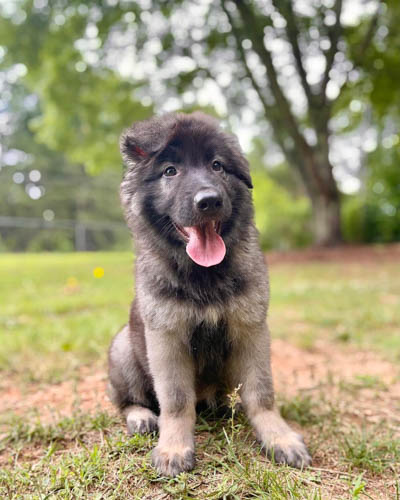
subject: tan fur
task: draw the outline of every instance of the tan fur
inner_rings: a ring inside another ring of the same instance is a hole
[[[178,470],[188,470],[194,466],[194,435],[196,394],[194,388],[195,382],[193,361],[184,347],[184,338],[177,332],[184,332],[176,321],[170,325],[171,331],[165,331],[159,332],[152,330],[146,330],[146,339],[148,347],[148,354],[150,369],[153,376],[155,389],[160,404],[161,412],[158,423],[160,432],[159,442],[153,453],[153,464],[165,475],[175,475]],[[180,322],[183,319],[178,316]]]
[[[160,437],[157,446],[153,451],[152,457],[152,461],[162,474],[167,475],[175,475],[183,470],[189,470],[193,468],[194,464],[194,439],[195,409],[194,405],[188,405],[182,414],[176,415],[166,415],[162,413],[159,420],[160,432]]]

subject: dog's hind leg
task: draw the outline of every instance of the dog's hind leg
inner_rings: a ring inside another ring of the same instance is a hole
[[[111,345],[109,353],[109,375],[108,394],[111,400],[117,407],[125,418],[129,434],[151,432],[157,429],[157,415],[158,405],[153,391],[151,379],[144,369],[140,354],[140,349],[135,351],[138,347],[138,345],[133,346],[131,333],[126,325],[115,337]]]
[[[131,436],[136,433],[142,434],[155,431],[158,429],[157,417],[153,411],[148,408],[144,407],[140,405],[130,405],[123,410],[124,417],[125,415],[127,426],[128,432]]]

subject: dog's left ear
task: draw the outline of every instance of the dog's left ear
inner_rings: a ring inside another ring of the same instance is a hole
[[[249,189],[253,189],[253,186],[250,173],[249,163],[243,153],[239,142],[236,136],[229,134],[225,134],[230,150],[232,156],[232,162],[235,167],[233,172],[235,176],[241,180]]]
[[[253,189],[252,179],[251,178],[249,164],[247,160],[244,156],[243,153],[240,153],[240,160],[238,172],[236,174],[238,178],[244,182],[249,189]]]
[[[154,117],[144,121],[136,122],[129,128],[124,131],[120,138],[120,148],[121,154],[126,165],[130,166],[134,166],[152,157],[167,141],[174,129],[176,122],[176,116],[172,114],[159,117]]]

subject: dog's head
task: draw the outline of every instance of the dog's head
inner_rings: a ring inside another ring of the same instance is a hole
[[[153,233],[165,245],[165,240],[175,249],[184,249],[192,260],[199,265],[208,267],[219,264],[224,258],[226,253],[239,237],[242,227],[248,224],[252,216],[252,208],[249,190],[252,186],[248,164],[235,137],[223,131],[215,119],[197,112],[190,114],[170,114],[136,123],[122,134],[120,146],[123,158],[128,168],[121,186],[121,198],[130,227],[134,231],[140,221],[145,221],[152,227]]]

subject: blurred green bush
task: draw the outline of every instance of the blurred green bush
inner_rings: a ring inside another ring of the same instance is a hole
[[[342,222],[343,234],[345,241],[357,243],[386,243],[400,240],[400,152],[398,147],[385,148],[379,147],[369,155],[367,162],[367,176],[360,192],[355,195],[345,197],[342,206]]]
[[[311,218],[311,209],[309,201],[305,196],[294,197],[290,192],[276,182],[264,171],[257,170],[252,173],[254,189],[253,196],[255,208],[255,217],[256,225],[260,233],[260,240],[263,249],[287,249],[295,247],[303,247],[312,243],[312,235],[310,226]]]

